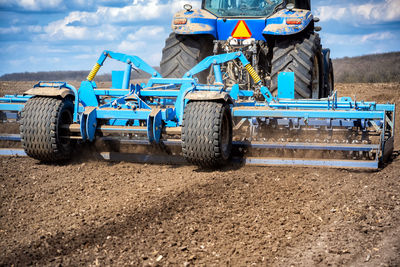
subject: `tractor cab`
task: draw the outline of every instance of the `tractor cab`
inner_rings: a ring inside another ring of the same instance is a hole
[[[284,0],[222,0],[203,0],[203,9],[207,10],[218,17],[265,17],[269,16],[273,14],[277,8],[285,2]]]
[[[286,7],[287,4],[292,3],[294,7],[300,9],[311,10],[310,0],[203,0],[202,4],[202,8],[208,11],[218,17],[268,17],[273,14],[278,10],[282,8]]]

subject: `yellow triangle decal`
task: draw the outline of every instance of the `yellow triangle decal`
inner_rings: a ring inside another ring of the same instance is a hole
[[[251,37],[251,33],[248,28],[244,21],[242,21],[242,20],[238,22],[238,24],[235,29],[232,35],[233,38],[240,39],[247,39]]]

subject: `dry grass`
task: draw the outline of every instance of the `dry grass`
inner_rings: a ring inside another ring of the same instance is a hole
[[[400,52],[369,55],[358,57],[337,59],[333,60],[335,76],[335,81],[341,83],[377,83],[400,82]]]

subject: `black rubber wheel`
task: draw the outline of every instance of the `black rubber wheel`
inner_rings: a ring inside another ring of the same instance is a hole
[[[67,138],[61,138],[67,133],[60,126],[64,124],[71,124],[73,121],[73,104],[71,100],[67,99],[62,100],[60,99],[45,97],[34,97],[29,100],[24,107],[21,113],[20,128],[22,145],[28,156],[46,162],[57,162],[70,159],[72,150],[72,142]]]
[[[270,90],[275,96],[277,93],[277,86],[278,74],[281,72],[294,72],[295,76],[295,98],[319,98],[324,95],[322,59],[321,45],[319,35],[315,33],[313,33],[306,36],[283,40],[277,40],[273,52],[271,63],[271,83]]]
[[[213,53],[213,43],[211,39],[207,37],[183,35],[177,35],[172,32],[166,40],[165,46],[162,52],[162,59],[160,63],[161,75],[165,78],[182,78],[183,75],[205,58]],[[207,81],[208,71],[204,71],[195,76],[199,79],[199,83],[206,83]]]
[[[326,84],[327,82],[325,97],[329,96],[333,91],[334,89],[334,76],[333,65],[331,59],[329,59],[329,69],[327,81]]]
[[[229,105],[217,102],[203,101],[196,101],[194,102],[189,102],[185,109],[183,117],[182,136],[182,149],[183,155],[189,162],[202,167],[208,167],[212,168],[219,167],[227,163],[231,156],[232,144],[232,120]]]

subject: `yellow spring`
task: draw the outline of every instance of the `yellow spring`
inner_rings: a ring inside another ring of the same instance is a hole
[[[100,64],[96,63],[96,64],[93,68],[89,74],[87,78],[88,81],[92,81],[96,75],[99,70],[101,66]]]
[[[252,64],[247,64],[245,67],[256,84],[258,84],[261,80],[261,79],[254,69],[251,65]]]

